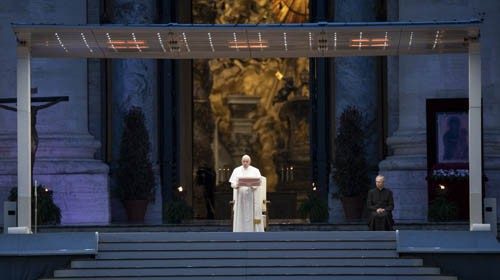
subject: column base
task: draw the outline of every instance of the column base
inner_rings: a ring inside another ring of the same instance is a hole
[[[488,179],[488,180],[485,184],[485,192],[484,197],[487,198],[496,198],[497,202],[497,222],[499,222],[500,224],[500,186],[500,169],[486,169],[484,170],[484,174]]]
[[[500,129],[485,129],[483,132],[484,141],[483,139],[483,150],[484,160],[483,158],[484,166],[484,174],[488,179],[485,185],[485,190],[484,197],[496,198],[497,202],[497,222],[500,222]]]
[[[379,173],[385,177],[385,186],[393,191],[395,207],[393,211],[393,216],[396,222],[400,221],[409,222],[426,222],[428,209],[428,185],[426,180],[427,172],[426,145],[426,140],[425,131],[417,130],[408,130],[404,131],[397,131],[394,136],[389,138],[387,142],[394,151],[394,155],[387,158],[379,163]]]
[[[106,165],[97,161],[89,162],[68,161],[67,160],[54,162],[48,161],[40,161],[36,163],[41,167],[36,169],[33,177],[39,185],[43,185],[53,191],[53,195],[54,201],[61,210],[61,224],[108,224],[110,220],[108,181],[108,169]],[[7,175],[3,172],[0,176],[0,199],[6,200],[9,194],[11,188],[17,186],[17,176],[12,174]],[[72,173],[63,173],[67,170],[73,168]],[[15,167],[15,162],[7,165]],[[53,170],[48,172],[43,172],[43,170]],[[4,160],[1,164],[5,164]],[[3,171],[7,171],[2,167]]]
[[[329,178],[328,204],[329,216],[329,218],[328,223],[333,224],[338,223],[342,223],[346,221],[344,211],[343,209],[341,200],[332,196],[338,191],[338,187],[335,184],[333,180],[333,171],[331,171]]]
[[[428,201],[427,188],[427,183],[425,179],[427,174],[425,170],[381,170],[381,174],[385,177],[385,186],[393,192],[394,200],[394,205],[393,216],[396,222],[400,221],[409,222],[427,222]]]
[[[53,191],[54,201],[61,210],[61,224],[108,224],[110,220],[110,196],[108,179],[109,167],[101,161],[93,159],[93,154],[100,145],[90,134],[71,134],[69,135],[41,135],[34,171],[33,178],[39,184],[46,186]],[[0,152],[2,156],[0,163],[0,199],[6,200],[9,194],[10,189],[17,186],[17,167],[15,135],[0,135],[0,146],[4,147]],[[0,216],[3,217],[3,212]]]

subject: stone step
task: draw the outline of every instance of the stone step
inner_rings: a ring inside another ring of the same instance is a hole
[[[250,250],[228,251],[213,250],[211,251],[130,251],[108,252],[100,252],[95,259],[183,259],[204,258],[208,259],[227,258],[394,258],[399,256],[395,250],[264,250],[260,251],[256,250]]]
[[[285,242],[271,241],[263,242],[259,241],[237,242],[210,242],[194,241],[192,242],[149,242],[135,243],[125,242],[103,243],[99,245],[99,252],[114,251],[138,251],[142,250],[151,251],[172,251],[215,250],[245,250],[249,249],[258,250],[294,250],[303,249],[305,250],[318,249],[396,249],[396,242],[392,241],[381,241],[377,242],[361,241],[321,241],[315,242],[311,241]]]
[[[423,266],[422,259],[406,259],[390,258],[384,259],[380,258],[376,259],[372,258],[348,258],[338,259],[320,258],[298,259],[254,259],[244,258],[242,259],[171,259],[158,260],[154,259],[150,260],[81,260],[72,262],[71,268],[148,268],[187,267],[231,267],[254,266],[278,266],[282,267],[293,266],[347,266],[379,266],[383,267],[392,266]]]
[[[258,276],[245,276],[244,279],[249,280],[457,280],[457,278],[453,276],[429,275],[306,275],[308,276],[300,275],[283,275],[265,276],[265,278],[260,275]],[[74,277],[68,278],[64,277],[58,278],[45,278],[39,280],[90,280],[88,279],[97,280],[174,280],[172,279],[178,280],[180,276],[163,276],[155,277],[157,276],[150,277],[142,276],[138,277],[134,276],[128,276],[126,277]],[[210,276],[183,276],[182,279],[189,280],[243,280],[242,276]]]
[[[338,231],[334,232],[314,231],[296,231],[294,232],[276,232],[254,233],[213,232],[133,232],[111,233],[99,233],[99,243],[118,242],[130,242],[134,243],[149,242],[167,242],[171,241],[180,242],[189,242],[204,241],[241,242],[254,241],[258,242],[273,241],[285,242],[290,241],[296,242],[303,241],[396,241],[396,234],[394,231],[384,232],[362,231]]]
[[[54,273],[54,277],[106,277],[110,276],[115,277],[128,276],[146,277],[157,276],[177,276],[181,277],[186,276],[242,276],[251,275],[255,276],[286,275],[300,275],[304,276],[311,275],[439,275],[441,269],[432,267],[334,267],[305,267],[295,266],[284,269],[280,267],[233,267],[211,268],[151,268],[137,269],[133,268],[115,269],[79,269],[57,270]]]
[[[55,271],[53,280],[74,279],[115,280],[140,279],[144,280],[163,279],[183,279],[196,280],[201,279],[224,280],[242,279],[289,280],[300,279],[311,280],[338,279],[355,280],[392,280],[456,280],[456,277],[440,276],[440,269],[435,267],[423,267],[422,259],[400,258],[396,250],[396,232],[345,231],[341,232],[309,231],[303,232],[288,232],[244,233],[220,232],[147,232],[103,233],[99,234],[98,254],[92,259],[76,260],[71,262],[71,268]]]

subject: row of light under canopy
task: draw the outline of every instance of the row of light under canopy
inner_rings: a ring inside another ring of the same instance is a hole
[[[106,33],[107,48],[117,52],[121,50],[136,50],[139,52],[149,48],[147,41],[138,39],[134,32],[130,34],[130,39],[113,39],[110,33]],[[187,52],[191,52],[189,41],[185,32],[181,32],[178,40],[172,31],[167,34],[167,42],[159,31],[156,35],[158,42],[163,52],[181,52],[180,44],[183,44]],[[390,40],[386,31],[383,37],[368,38],[363,32],[359,32],[359,37],[353,38],[349,40],[349,47],[361,49],[364,48],[381,48],[385,50],[390,44]],[[261,32],[258,32],[258,36],[257,40],[247,40],[238,38],[237,33],[233,32],[232,40],[227,41],[227,47],[238,51],[241,49],[257,49],[262,51],[270,46],[268,41],[263,39]],[[324,52],[329,50],[329,46],[328,35],[324,32],[320,32],[318,38],[317,50]],[[432,49],[436,48],[442,38],[443,33],[438,30],[435,33],[432,45]],[[69,52],[68,48],[63,42],[62,36],[57,31],[54,35],[59,45],[65,52]],[[282,37],[283,49],[286,53],[289,49],[289,43],[287,37],[287,32],[283,32]],[[212,52],[216,51],[213,41],[213,33],[207,32],[207,41]],[[95,50],[90,46],[84,33],[80,33],[82,41],[91,54]],[[415,36],[414,32],[410,32],[406,48],[411,49],[415,40]],[[308,31],[308,36],[309,50],[313,52],[313,33]],[[333,43],[333,49],[337,50],[338,35],[335,31],[331,36]]]

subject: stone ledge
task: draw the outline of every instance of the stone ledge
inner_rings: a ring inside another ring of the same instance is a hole
[[[479,253],[487,253],[500,254],[500,244],[492,232],[451,231],[435,230],[434,231],[422,230],[418,231],[414,230],[396,230],[397,242],[397,249],[398,253],[466,253],[474,254]]]
[[[29,234],[9,234],[0,236],[0,256],[33,256],[66,255],[93,255],[97,254],[98,246],[98,238],[99,236],[97,232],[75,233],[69,233],[51,233]]]
[[[38,159],[37,157],[34,168],[34,176],[47,175],[77,174],[108,174],[109,170],[108,165],[99,160],[89,159]],[[0,175],[9,175],[13,176],[17,174],[17,165],[15,160],[0,160]]]

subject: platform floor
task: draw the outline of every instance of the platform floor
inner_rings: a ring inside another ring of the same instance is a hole
[[[180,224],[120,224],[98,225],[85,225],[81,224],[77,225],[41,226],[38,228],[38,232],[83,232],[87,231],[110,232],[155,232],[159,231],[182,232],[232,232],[231,222],[228,220],[194,220]],[[269,225],[266,231],[274,232],[281,231],[362,231],[369,230],[365,222],[354,222],[337,224],[317,223],[312,224],[299,220],[271,220]],[[468,230],[470,225],[466,222],[428,223],[409,223],[397,223],[394,229],[405,230]]]

